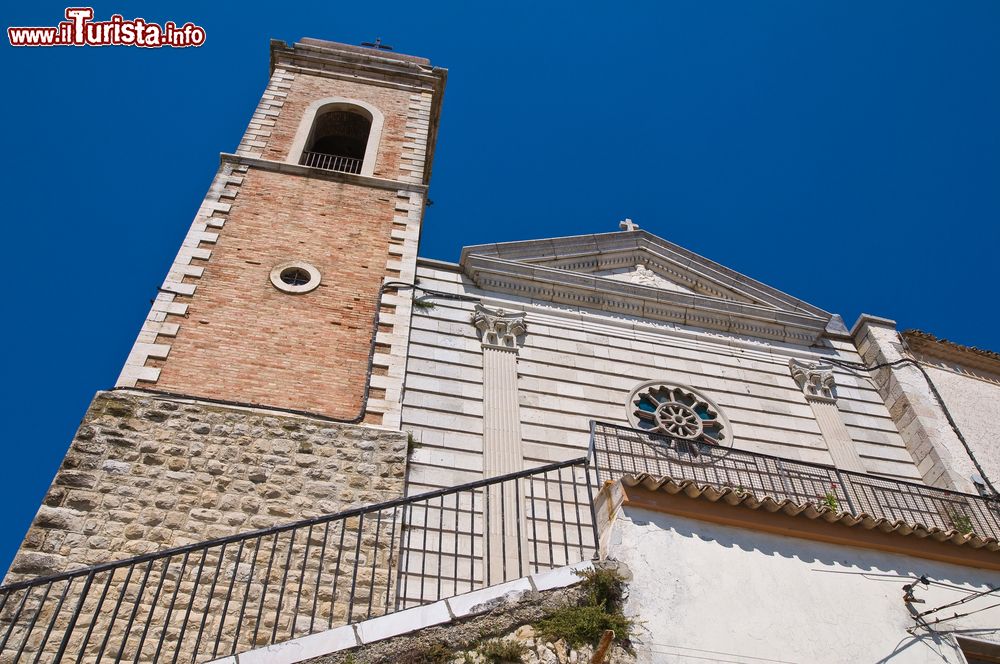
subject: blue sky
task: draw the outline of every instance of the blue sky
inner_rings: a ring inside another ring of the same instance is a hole
[[[218,152],[234,150],[267,79],[269,38],[293,41],[306,35],[354,44],[380,36],[399,51],[426,56],[450,70],[421,255],[455,262],[463,245],[617,230],[617,221],[628,215],[643,228],[853,321],[864,310],[963,343],[1000,350],[996,260],[1000,230],[1000,2],[703,0],[632,3],[379,3],[329,1],[312,3],[121,2],[94,6],[98,20],[115,12],[160,23],[193,21],[208,32],[204,47],[184,50],[117,48],[15,49],[0,45],[0,65],[4,72],[2,205],[9,279],[1,346],[3,350],[4,463],[0,467],[0,564],[6,569],[94,392],[112,386],[151,300],[218,166]],[[42,1],[4,6],[3,26],[56,25],[66,5]]]

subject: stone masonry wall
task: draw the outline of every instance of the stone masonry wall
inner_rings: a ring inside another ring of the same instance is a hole
[[[114,560],[391,499],[402,495],[406,458],[406,434],[360,426],[338,424],[303,417],[178,400],[128,391],[97,393],[11,567],[7,582]]]
[[[506,644],[508,657],[519,650],[522,654],[515,661],[527,664],[583,664],[593,661],[594,646],[586,644],[573,647],[563,638],[549,640],[540,635],[533,625],[569,606],[577,605],[586,599],[586,592],[581,586],[559,587],[540,591],[514,588],[514,584],[505,584],[506,595],[471,605],[468,613],[447,622],[305,660],[298,660],[305,664],[413,664],[431,662],[454,664],[489,664],[500,660],[495,648],[490,656],[489,645]],[[633,664],[636,657],[620,643],[613,643],[599,661],[603,664]],[[276,662],[294,660],[286,655],[302,645],[288,642],[284,648],[274,648]],[[240,654],[239,661],[261,662],[264,651],[257,651],[253,657]],[[365,625],[358,625],[357,632],[366,636]]]

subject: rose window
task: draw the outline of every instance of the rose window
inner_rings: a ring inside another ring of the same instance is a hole
[[[690,388],[655,382],[645,384],[633,390],[630,400],[629,419],[635,427],[674,438],[716,445],[729,441],[729,423],[714,402]]]

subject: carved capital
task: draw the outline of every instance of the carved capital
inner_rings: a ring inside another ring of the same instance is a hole
[[[836,385],[832,365],[820,363],[810,363],[791,359],[789,365],[792,376],[802,390],[807,399],[832,402],[836,402]]]
[[[525,313],[510,313],[502,309],[491,309],[477,304],[471,321],[480,333],[482,344],[486,346],[497,347],[513,350],[519,349],[519,340],[526,332],[526,325],[524,321]]]

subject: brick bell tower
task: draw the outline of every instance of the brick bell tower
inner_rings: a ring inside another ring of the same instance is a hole
[[[383,284],[412,281],[447,71],[423,58],[305,38],[295,45],[271,41],[271,77],[235,154],[222,153],[218,172],[161,286],[113,390],[96,394],[11,568],[8,581],[136,555],[403,495],[407,438],[400,428],[401,397],[413,293]]]

